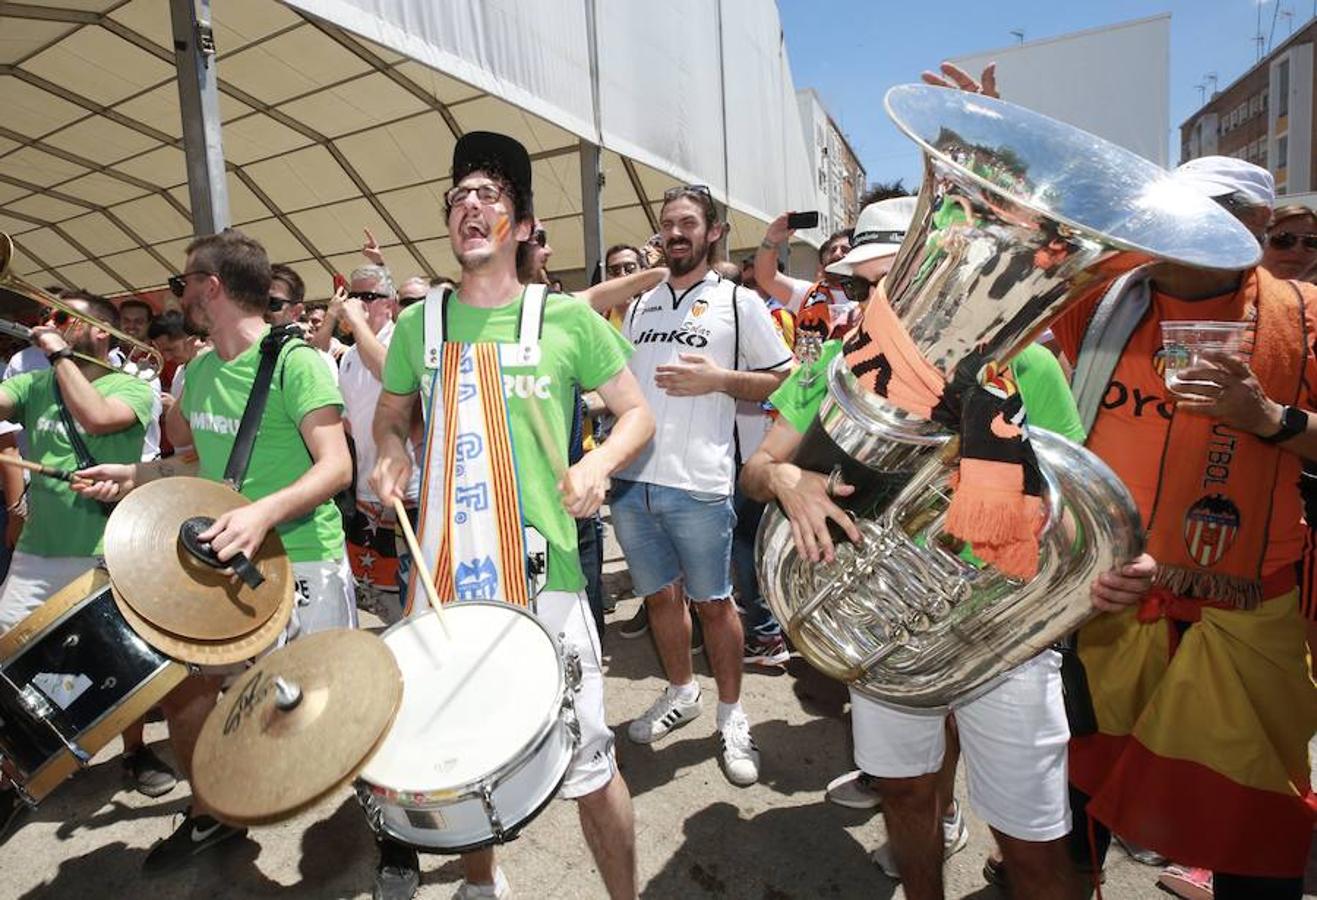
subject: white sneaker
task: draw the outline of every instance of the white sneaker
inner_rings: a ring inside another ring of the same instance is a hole
[[[868,777],[860,770],[853,770],[834,779],[826,786],[825,799],[835,804],[852,809],[865,810],[877,809],[881,805],[879,793],[869,784]]]
[[[963,818],[962,812],[958,802],[955,802],[953,815],[941,818],[944,838],[944,860],[965,848],[969,840],[968,830]],[[889,878],[900,881],[900,876],[890,843],[886,843],[872,852],[871,859]]]
[[[629,737],[634,743],[649,744],[665,736],[675,729],[695,719],[700,715],[702,707],[699,691],[692,701],[684,701],[680,699],[675,688],[668,686],[663,693],[645,713],[631,722],[627,731]]]
[[[722,766],[730,782],[738,786],[747,786],[756,782],[759,776],[760,755],[751,736],[749,722],[744,713],[739,711],[732,714],[722,728],[720,733]]]
[[[463,881],[453,896],[453,900],[481,900],[481,898],[494,898],[494,900],[510,900],[513,895],[508,881],[501,867],[495,869],[495,880],[493,884],[486,884],[478,885]]]

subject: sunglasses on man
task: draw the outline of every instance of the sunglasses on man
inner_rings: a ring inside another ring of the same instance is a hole
[[[696,193],[711,198],[711,190],[708,186],[692,184],[674,187],[669,189],[664,192],[663,197],[664,203],[684,196],[689,193]]]
[[[606,271],[610,277],[619,277],[635,273],[640,270],[639,264],[634,262],[627,262],[607,266]]]
[[[347,295],[348,298],[361,300],[367,303],[382,299],[387,299],[390,295],[385,293],[381,293],[370,291],[350,291]]]
[[[1304,249],[1308,251],[1317,251],[1317,234],[1296,234],[1286,231],[1280,231],[1268,235],[1267,240],[1271,247],[1278,250],[1288,250],[1293,248],[1297,243],[1301,242]]]
[[[172,294],[178,298],[182,297],[186,288],[187,279],[195,275],[200,275],[208,277],[215,276],[215,273],[202,270],[196,270],[171,276],[167,280],[167,284]]]
[[[862,303],[867,301],[876,283],[856,275],[851,276],[841,279],[840,286],[847,299],[855,303]]]

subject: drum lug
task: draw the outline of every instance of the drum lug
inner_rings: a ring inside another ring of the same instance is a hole
[[[381,834],[383,830],[383,810],[372,791],[364,782],[359,780],[354,783],[354,790],[358,801],[365,812],[368,824],[374,833]]]
[[[480,798],[488,819],[494,839],[501,844],[505,841],[505,831],[500,817],[494,804],[491,787],[488,782],[483,782],[480,786]]]
[[[17,694],[23,707],[36,718],[42,721],[56,736],[74,758],[80,768],[85,768],[91,761],[91,755],[76,742],[65,735],[50,718],[54,713],[54,707],[46,696],[32,684],[27,684]]]

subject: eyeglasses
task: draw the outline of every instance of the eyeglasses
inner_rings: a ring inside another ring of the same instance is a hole
[[[862,303],[867,301],[876,283],[856,275],[852,275],[841,280],[840,286],[848,300],[857,303]]]
[[[400,307],[405,308],[410,305],[424,300],[426,296],[422,295],[423,296],[401,296],[398,298]]]
[[[547,246],[547,233],[545,229],[539,228],[534,231],[531,236],[531,241],[533,242],[542,248]]]
[[[170,276],[167,280],[168,287],[173,295],[179,299],[183,296],[187,283],[187,279],[195,275],[201,275],[209,277],[217,277],[216,273],[200,270],[190,271],[178,275]]]
[[[292,301],[281,297],[270,295],[268,298],[268,311],[274,313],[280,312],[284,306]]]
[[[666,202],[680,198],[690,193],[696,193],[712,199],[711,191],[709,187],[705,185],[686,185],[671,188],[665,191],[663,195],[663,201]]]
[[[444,196],[445,205],[449,210],[465,201],[470,194],[474,192],[481,204],[488,206],[495,204],[505,193],[504,188],[494,182],[489,182],[472,187],[468,186],[456,186],[448,190]]]
[[[1286,231],[1279,231],[1267,236],[1267,240],[1270,246],[1278,250],[1289,250],[1301,241],[1304,249],[1310,251],[1317,251],[1317,234],[1296,234]]]
[[[634,262],[628,262],[606,266],[606,272],[611,277],[620,277],[626,275],[632,274],[640,270],[639,264]]]
[[[391,295],[369,291],[350,291],[347,295],[348,298],[361,300],[367,303],[382,299],[386,299]]]

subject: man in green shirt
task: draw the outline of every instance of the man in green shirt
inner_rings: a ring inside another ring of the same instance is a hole
[[[828,798],[842,806],[873,809],[882,803],[890,842],[873,853],[874,862],[890,877],[904,879],[909,896],[936,896],[940,892],[942,860],[966,846],[969,835],[953,791],[961,741],[968,755],[971,802],[991,827],[1022,896],[1065,896],[1067,865],[1064,840],[1070,824],[1066,776],[1067,725],[1061,691],[1058,653],[1050,649],[1011,671],[996,687],[970,702],[952,707],[957,728],[945,711],[941,716],[879,704],[852,689],[852,723],[857,771],[837,778],[828,787]],[[838,483],[829,493],[827,475],[802,469],[790,462],[827,395],[827,369],[843,348],[840,340],[827,341],[817,362],[797,369],[769,399],[781,416],[742,470],[741,487],[751,498],[776,501],[792,522],[797,553],[816,562],[834,558],[828,522],[835,522],[853,542],[862,539],[850,517],[833,499],[853,493],[853,486]],[[1021,352],[1010,364],[1031,424],[1082,442],[1083,428],[1063,372],[1051,352],[1036,344]],[[876,235],[867,241],[859,224],[852,252],[831,270],[882,291],[881,280],[890,267],[903,235]],[[862,211],[861,224],[871,209],[893,201],[883,201]],[[941,812],[941,829],[934,827],[935,810]]]
[[[68,434],[59,398],[92,459],[110,463],[140,461],[146,428],[153,418],[153,392],[148,383],[113,370],[107,361],[112,336],[94,323],[118,324],[118,311],[109,301],[88,293],[66,298],[66,303],[83,318],[70,320],[63,331],[44,325],[33,330],[33,344],[47,355],[51,367],[18,375],[0,384],[0,416],[24,426],[32,461],[63,470],[75,470],[84,463]],[[108,515],[100,503],[77,495],[66,482],[40,477],[32,479],[26,494],[27,518],[17,543],[8,574],[0,590],[0,634],[10,629],[71,581],[97,565]],[[141,720],[124,731],[124,764],[138,790],[149,796],[161,796],[175,787],[174,773],[144,744]],[[16,801],[12,792],[4,791],[0,807]],[[87,358],[73,357],[74,350]]]
[[[351,463],[341,418],[342,400],[322,360],[301,341],[291,341],[282,348],[240,493],[253,502],[223,514],[202,536],[224,561],[240,552],[252,559],[271,527],[278,532],[292,563],[297,603],[287,636],[338,627],[356,627],[355,605],[340,516],[331,498],[351,480]],[[189,362],[183,395],[167,416],[166,428],[173,445],[195,447],[195,456],[185,459],[170,458],[134,465],[103,465],[81,472],[95,483],[78,489],[99,500],[116,501],[138,484],[175,474],[222,479],[255,378],[262,341],[270,329],[263,318],[269,304],[271,266],[263,246],[236,230],[197,238],[188,247],[184,272],[170,279],[171,289],[180,299],[188,328],[208,335],[214,349]],[[165,702],[175,760],[188,773],[196,738],[221,689],[222,675],[204,672],[180,685]],[[145,874],[161,874],[186,863],[201,851],[246,832],[212,819],[195,796],[188,814],[175,833],[154,847],[144,862]]]
[[[515,462],[515,485],[528,543],[534,531],[547,543],[547,580],[532,604],[538,619],[579,653],[582,675],[574,703],[582,735],[559,795],[577,800],[583,832],[610,896],[631,898],[636,892],[633,813],[628,788],[617,768],[603,706],[603,682],[598,641],[584,596],[574,519],[590,515],[602,504],[610,476],[651,438],[654,422],[626,362],[631,348],[587,303],[561,295],[532,294],[517,281],[517,245],[532,238],[531,164],[524,146],[503,135],[472,131],[459,140],[454,152],[451,188],[445,198],[447,230],[462,271],[460,293],[437,293],[401,312],[389,347],[374,427],[378,456],[371,482],[385,507],[404,497],[412,466],[407,440],[418,391],[435,438],[434,387],[439,377],[458,378],[454,367],[437,368],[460,344],[464,362],[498,344],[502,384],[480,383],[479,390],[502,391],[503,397],[477,394],[486,403],[506,402]],[[567,468],[567,444],[577,388],[597,391],[617,420],[608,442]],[[382,840],[376,898],[411,898],[419,883],[418,860],[412,848]],[[426,559],[441,585],[464,597],[502,599],[520,589],[526,560],[515,561],[497,592],[490,592],[491,559],[480,572],[437,571],[434,557]],[[506,896],[510,889],[490,849],[462,856],[465,881],[458,897]],[[491,440],[447,450],[446,441],[430,440],[422,484],[441,479],[445,452],[456,452],[470,470]],[[458,526],[488,507],[479,503],[461,509],[450,523],[437,513],[438,503],[425,507],[420,539],[450,529],[453,542],[467,540]],[[461,392],[454,419],[467,422]],[[524,327],[537,313],[540,327]],[[411,605],[422,596],[413,583]],[[502,472],[510,460],[497,460]]]

